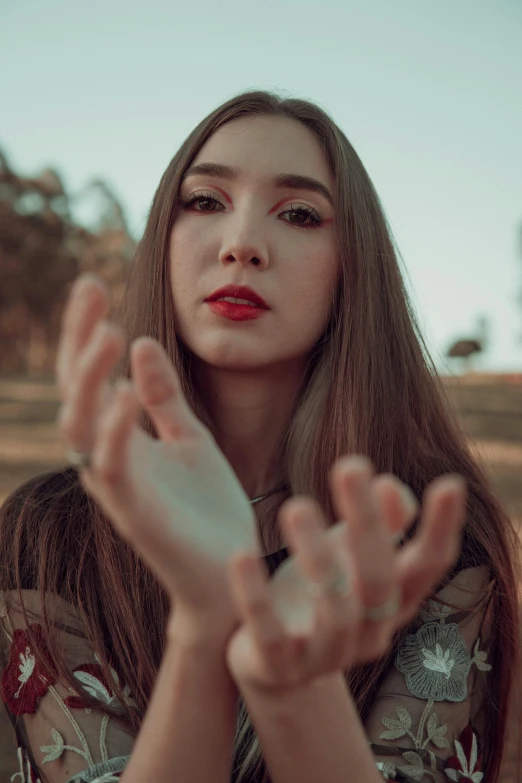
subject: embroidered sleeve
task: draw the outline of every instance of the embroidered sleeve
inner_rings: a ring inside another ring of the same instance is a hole
[[[481,738],[484,734],[483,709],[488,673],[492,668],[487,661],[490,586],[487,580],[486,567],[464,569],[436,595],[436,599],[425,603],[413,630],[401,642],[393,668],[379,689],[374,706],[365,724],[365,729],[379,769],[385,780],[394,780],[406,783],[446,783],[450,781],[483,782],[481,762]]]
[[[53,621],[68,665],[79,685],[78,692],[71,692],[66,684],[58,680],[45,640],[43,626],[37,622],[40,616],[39,597],[36,591],[22,589],[22,600],[29,618],[38,618],[29,625],[39,641],[38,646],[48,664],[45,668],[36,660],[27,631],[27,626],[15,591],[0,594],[0,694],[16,732],[20,770],[12,778],[13,783],[111,783],[118,780],[129,759],[134,740],[114,719],[88,707],[82,700],[82,689],[103,703],[118,707],[115,694],[100,665],[100,659],[88,644],[76,609],[57,596],[52,595]],[[124,692],[128,706],[137,706],[126,686]],[[111,670],[112,677],[118,682],[117,673]]]

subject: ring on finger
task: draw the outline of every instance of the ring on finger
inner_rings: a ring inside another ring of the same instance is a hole
[[[349,571],[345,563],[337,562],[326,578],[318,580],[308,577],[309,583],[306,588],[307,593],[314,599],[319,599],[325,596],[335,598],[345,598],[350,596],[353,592],[351,579],[349,579]],[[320,526],[308,507],[306,510],[301,510],[301,514],[293,518],[290,528],[292,535],[296,537],[299,547],[308,549],[309,554],[317,560],[317,546],[324,546],[325,542],[321,540],[324,536],[325,531],[320,529]],[[330,542],[326,543],[330,547]]]
[[[352,583],[347,574],[346,569],[338,564],[335,570],[326,581],[319,582],[314,580],[307,587],[308,594],[314,599],[318,599],[325,596],[337,598],[348,598],[353,592]]]

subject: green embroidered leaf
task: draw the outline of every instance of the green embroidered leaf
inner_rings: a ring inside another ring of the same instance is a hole
[[[407,730],[400,726],[399,722],[387,718],[383,718],[382,722],[391,730],[383,732],[379,735],[379,738],[388,740],[392,740],[400,738],[407,734]]]
[[[432,713],[427,724],[428,736],[431,736],[437,727],[437,717],[435,712],[433,713]]]
[[[421,609],[421,619],[426,623],[437,620],[442,624],[444,624],[445,618],[451,614],[454,610],[450,607],[448,607],[434,600],[430,600],[424,605],[424,609]]]
[[[479,648],[480,638],[477,639],[474,649],[474,655],[471,663],[475,663],[478,669],[484,671],[490,671],[492,667],[485,662],[487,658],[487,653],[478,649]]]
[[[409,713],[405,708],[401,706],[396,706],[396,712],[402,725],[407,729],[410,729],[412,724],[412,719]]]
[[[437,727],[437,718],[436,713],[432,713],[427,724],[428,739],[438,748],[446,747],[450,747],[450,743],[445,736],[448,726],[444,725]]]
[[[42,759],[42,764],[58,759],[61,756],[64,749],[64,740],[60,733],[53,728],[52,731],[52,736],[55,744],[50,746],[41,746],[39,750],[48,754]]]
[[[380,734],[379,737],[383,739],[397,739],[403,737],[411,727],[412,723],[411,717],[407,710],[400,706],[396,706],[396,713],[399,719],[397,720],[385,717],[380,720],[389,730]]]
[[[404,767],[399,767],[400,771],[409,776],[420,783],[425,772],[423,761],[419,755],[411,750],[402,754],[402,757],[409,762],[410,766]]]
[[[444,735],[445,735],[448,728],[447,725],[443,725],[438,727],[434,733],[430,737],[431,742],[439,748],[450,747],[451,743]]]

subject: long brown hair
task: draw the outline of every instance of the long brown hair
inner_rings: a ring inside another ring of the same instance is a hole
[[[425,345],[403,283],[393,238],[372,182],[348,139],[324,110],[309,102],[262,91],[248,91],[223,103],[193,130],[169,164],[156,191],[145,231],[134,260],[118,318],[128,337],[128,345],[141,334],[154,337],[164,346],[178,372],[186,399],[199,419],[213,432],[213,424],[192,381],[190,353],[178,338],[169,276],[168,240],[176,215],[181,177],[210,136],[227,122],[241,117],[266,115],[293,118],[314,132],[334,173],[337,239],[341,270],[338,287],[333,295],[330,320],[312,355],[281,449],[289,489],[275,498],[271,526],[266,532],[265,547],[276,526],[276,509],[292,494],[307,494],[321,505],[331,525],[337,522],[327,477],[336,458],[349,453],[367,454],[378,472],[394,473],[421,499],[425,488],[435,477],[450,471],[464,476],[468,486],[467,519],[459,566],[488,565],[495,587],[490,661],[494,679],[486,704],[488,732],[483,747],[484,779],[492,783],[497,780],[518,651],[516,538],[509,518],[491,490],[487,477],[472,456]],[[123,717],[91,700],[92,708],[102,709],[135,733],[146,709],[163,654],[169,603],[157,580],[84,491],[73,468],[38,476],[15,490],[4,503],[0,517],[0,589],[31,587],[60,595],[80,608],[87,636],[106,666],[110,664],[130,689],[140,709],[129,709]],[[368,714],[379,686],[390,667],[403,631],[382,660],[353,668],[346,676],[363,721]],[[236,761],[241,755],[244,782],[263,765],[260,746],[241,699],[236,736]],[[78,686],[53,641],[46,607],[41,605],[50,650],[63,680],[76,690]],[[113,377],[130,377],[129,348]],[[149,435],[158,436],[148,416],[142,412],[142,423]]]

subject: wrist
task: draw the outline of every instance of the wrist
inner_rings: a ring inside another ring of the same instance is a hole
[[[330,687],[346,687],[346,682],[343,672],[339,671],[315,678],[304,683],[289,688],[264,688],[250,682],[235,680],[238,690],[249,699],[253,699],[257,702],[262,703],[277,711],[292,710],[304,700],[312,697],[315,691]]]
[[[226,666],[226,651],[233,629],[221,626],[215,627],[210,618],[206,621],[180,609],[172,607],[167,621],[166,632],[167,642],[173,644],[177,649],[186,651],[190,653],[222,658]]]

